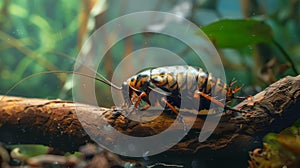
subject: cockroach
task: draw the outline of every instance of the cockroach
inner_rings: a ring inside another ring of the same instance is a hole
[[[231,110],[237,112],[245,112],[245,111],[234,109],[227,105],[226,103],[236,98],[240,99],[242,97],[236,97],[235,95],[242,87],[238,87],[232,88],[234,82],[230,82],[229,86],[218,78],[213,76],[212,73],[205,72],[202,68],[195,68],[197,67],[178,65],[180,66],[168,66],[148,69],[134,75],[128,79],[119,87],[108,80],[100,74],[100,78],[96,78],[94,79],[106,84],[117,90],[121,90],[124,100],[124,108],[135,107],[132,109],[145,110],[150,108],[153,104],[158,102],[178,115],[181,104],[182,96],[186,96],[186,100],[192,100],[199,99],[199,103],[198,107],[192,106],[183,107],[191,110],[196,110],[199,112],[204,109],[208,109],[211,102],[226,110]],[[63,73],[81,75],[90,78],[95,78],[79,72],[67,71],[47,71],[31,75],[24,78],[13,86],[6,94],[7,94],[18,85],[25,80],[32,77],[40,74]],[[225,97],[225,104],[220,102],[221,97]],[[141,106],[141,101],[145,102],[147,105]],[[151,92],[155,94],[150,98]]]
[[[211,73],[205,72],[202,68],[198,68],[190,66],[168,66],[164,67],[161,67],[149,69],[141,72],[131,77],[126,81],[122,85],[123,96],[124,96],[127,106],[133,105],[136,109],[139,107],[141,100],[147,104],[139,109],[144,110],[150,108],[153,102],[158,102],[162,105],[164,104],[176,114],[178,114],[178,108],[179,110],[182,99],[181,98],[183,92],[186,100],[199,99],[199,103],[198,108],[192,105],[184,107],[190,110],[196,110],[200,111],[209,108],[210,103],[214,103],[222,108],[238,112],[245,112],[241,110],[234,109],[223,103],[218,99],[224,97],[226,98],[225,102],[229,102],[233,99],[245,99],[242,97],[238,97],[234,95],[242,88],[237,86],[233,89],[231,88],[235,82],[231,81],[228,86],[218,78],[214,77]],[[156,96],[153,96],[151,103],[150,98],[150,92],[154,92]],[[210,96],[214,94],[214,97]]]

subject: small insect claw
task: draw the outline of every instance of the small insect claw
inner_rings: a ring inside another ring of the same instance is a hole
[[[234,94],[238,92],[238,91],[242,89],[243,85],[239,87],[236,85],[233,91]]]
[[[259,148],[255,148],[257,149],[254,149],[253,153],[254,154],[252,155],[257,157],[261,155],[263,151],[263,150]]]
[[[137,108],[138,108],[138,106],[142,98],[147,96],[148,95],[144,92],[143,92],[137,97],[138,99],[135,103],[134,107]]]
[[[233,86],[236,82],[237,81],[233,78],[234,79],[230,80],[229,85],[229,87]]]
[[[200,97],[199,93],[197,92],[199,91],[196,91],[193,96],[194,98],[199,99]]]
[[[251,95],[246,97],[248,98],[246,99],[251,99],[252,102],[254,100],[254,97]]]
[[[152,106],[149,104],[145,105],[141,110],[146,110],[150,108]]]

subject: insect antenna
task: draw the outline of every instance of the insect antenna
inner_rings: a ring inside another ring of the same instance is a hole
[[[90,78],[103,83],[117,90],[122,90],[122,87],[119,87],[114,84],[107,79],[102,75],[101,74],[85,65],[84,63],[80,62],[81,65],[87,68],[96,73],[96,77],[91,76],[83,73],[71,71],[61,71],[57,70],[51,71],[45,71],[36,73],[25,77],[16,83],[7,91],[5,93],[1,98],[0,101],[1,101],[14,89],[23,82],[33,77],[43,74],[63,74],[61,73],[68,74],[72,74],[79,75]],[[74,61],[76,60],[72,57],[64,53],[56,51],[49,51],[49,53],[53,53],[73,60]]]
[[[2,101],[5,97],[6,96],[14,89],[20,84],[25,81],[35,76],[37,76],[43,74],[58,74],[62,73],[67,74],[72,74],[79,75],[93,79],[94,79],[103,83],[107,85],[112,87],[117,90],[122,90],[122,87],[119,87],[115,85],[106,79],[96,78],[93,77],[89,75],[78,72],[68,71],[43,71],[45,72],[40,72],[27,76],[16,83],[1,97],[0,101]]]
[[[93,69],[87,66],[82,62],[79,62],[80,64],[81,65],[86,68],[87,68],[93,72],[95,72],[97,77],[101,78],[101,82],[106,83],[106,84],[115,88],[119,88],[121,88],[117,86],[104,77],[104,76]],[[56,51],[48,51],[48,53],[52,53],[56,55],[62,56],[66,58],[71,59],[73,61],[77,61],[77,62],[80,60],[77,60],[69,55],[62,52]],[[79,72],[78,74],[80,74]],[[99,79],[98,81],[100,81]],[[116,89],[118,90],[120,89]]]

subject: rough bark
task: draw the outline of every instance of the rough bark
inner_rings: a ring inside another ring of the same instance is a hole
[[[76,150],[79,146],[92,141],[83,128],[89,128],[89,135],[96,137],[102,137],[103,141],[113,143],[114,139],[106,135],[102,128],[106,128],[108,123],[117,130],[123,133],[134,136],[146,136],[155,135],[166,129],[174,123],[174,115],[167,113],[161,113],[160,116],[149,122],[140,122],[132,121],[121,114],[121,109],[114,109],[98,107],[60,100],[52,100],[25,98],[5,96],[0,102],[0,142],[7,144],[43,144],[69,151]],[[201,150],[217,150],[223,148],[239,147],[239,149],[244,148],[252,141],[270,131],[278,132],[290,125],[300,117],[299,108],[300,103],[299,99],[300,95],[300,76],[295,77],[286,77],[271,85],[263,91],[254,96],[252,100],[248,99],[239,104],[234,108],[250,111],[250,113],[243,114],[230,112],[224,113],[217,127],[212,135],[205,142],[199,143],[197,134],[201,131],[205,118],[198,117],[187,136],[179,143],[173,147],[170,151],[197,152]],[[182,129],[182,122],[173,128],[176,129]],[[78,118],[76,114],[80,114],[80,122]],[[188,115],[184,120],[189,121]]]

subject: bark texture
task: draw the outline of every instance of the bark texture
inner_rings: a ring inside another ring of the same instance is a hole
[[[81,104],[68,101],[58,100],[50,100],[5,96],[0,102],[0,142],[7,144],[43,144],[67,151],[77,150],[80,145],[94,141],[88,136],[100,138],[106,143],[113,143],[117,140],[112,136],[107,134],[107,130],[113,127],[119,131],[128,135],[141,137],[155,135],[167,129],[173,124],[176,125],[171,129],[182,129],[184,124],[180,122],[174,122],[175,116],[167,112],[162,113],[153,120],[145,122],[139,122],[128,119],[122,113],[122,109],[104,108]],[[266,133],[270,131],[278,132],[295,122],[300,116],[299,110],[300,104],[300,76],[295,77],[286,77],[275,83],[253,97],[240,103],[234,108],[250,111],[249,113],[237,113],[231,112],[223,113],[221,120],[211,136],[206,141],[199,143],[198,137],[205,121],[205,117],[197,117],[191,129],[185,137],[178,144],[171,148],[169,152],[176,152],[181,151],[189,153],[204,150],[232,149],[238,147],[246,150],[249,143],[255,141],[256,137],[261,137]],[[184,122],[188,122],[193,119],[188,115],[184,117]],[[145,114],[144,119],[152,119]],[[157,110],[150,113],[156,114]],[[85,132],[88,130],[89,135]]]

